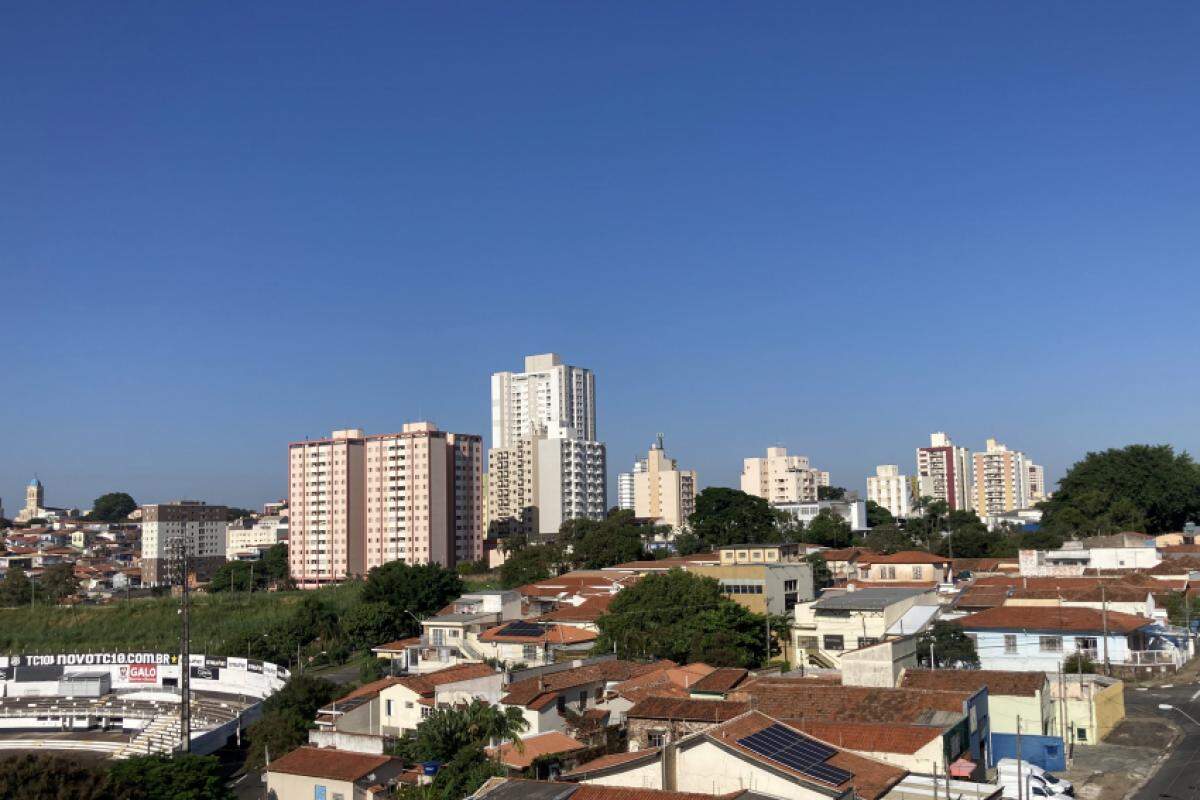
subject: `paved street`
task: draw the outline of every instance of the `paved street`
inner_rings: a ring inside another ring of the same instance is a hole
[[[1126,692],[1127,714],[1159,715],[1168,718],[1182,730],[1183,734],[1167,759],[1144,787],[1134,795],[1134,800],[1200,800],[1200,725],[1180,712],[1157,708],[1161,704],[1169,704],[1177,707],[1195,719],[1200,720],[1200,683],[1189,683],[1150,688],[1145,690],[1132,689]]]

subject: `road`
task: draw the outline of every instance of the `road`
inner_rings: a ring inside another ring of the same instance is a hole
[[[1133,800],[1200,800],[1200,724],[1177,711],[1158,708],[1161,703],[1175,706],[1200,721],[1200,684],[1188,683],[1150,688],[1144,691],[1136,689],[1126,692],[1127,713],[1133,709],[1148,715],[1152,714],[1167,717],[1181,728],[1184,734],[1167,759],[1145,785],[1133,796]]]

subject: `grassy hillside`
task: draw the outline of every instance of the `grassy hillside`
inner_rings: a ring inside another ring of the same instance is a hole
[[[153,598],[116,602],[106,606],[17,608],[0,610],[0,653],[100,652],[105,651],[174,651],[177,646],[179,631],[178,601],[170,598]],[[262,638],[264,633],[286,627],[304,597],[316,597],[339,618],[357,601],[361,586],[356,583],[309,592],[199,595],[193,597],[192,650],[224,655],[246,655],[246,644]]]

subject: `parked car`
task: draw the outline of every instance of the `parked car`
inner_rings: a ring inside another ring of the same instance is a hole
[[[1055,776],[1038,765],[1023,761],[1021,761],[1021,775],[1031,775],[1042,780],[1046,785],[1057,793],[1074,797],[1074,788],[1070,781]],[[1017,771],[1017,760],[1010,758],[1003,758],[997,764],[997,768],[1002,773],[1010,771],[1015,778]]]

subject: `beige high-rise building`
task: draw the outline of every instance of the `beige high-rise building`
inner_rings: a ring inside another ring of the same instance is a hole
[[[829,473],[812,467],[808,458],[804,456],[789,456],[784,447],[767,447],[766,457],[745,458],[741,480],[741,491],[766,499],[771,504],[787,504],[817,501],[820,486],[829,486]]]
[[[1026,497],[1028,506],[1032,506],[1047,499],[1044,469],[1040,464],[1027,463],[1027,470]]]
[[[543,432],[520,438],[510,447],[492,448],[489,452],[488,516],[491,536],[505,536],[516,533],[550,536],[558,532],[563,522],[573,519],[603,519],[607,513],[606,449],[603,443],[581,439],[569,430],[566,436],[556,437]]]
[[[987,439],[985,452],[973,453],[974,491],[975,509],[980,516],[996,515],[1029,507],[1030,473],[1030,462],[1023,452],[1010,450],[995,439]]]
[[[633,471],[634,499],[634,512],[636,517],[655,520],[656,524],[670,526],[675,533],[684,530],[691,515],[695,510],[695,496],[697,488],[697,476],[695,471],[679,469],[676,460],[666,457],[661,434],[644,459],[644,469]]]
[[[207,581],[226,560],[226,544],[228,507],[218,505],[209,505],[203,502],[182,500],[171,503],[145,505],[141,507],[141,564],[143,583],[149,587],[173,583],[179,579],[172,568],[172,559],[180,559],[185,545],[188,557],[188,573],[200,581]]]
[[[955,446],[948,435],[942,432],[931,433],[930,447],[921,447],[916,449],[917,475],[920,495],[945,502],[950,510],[972,510],[971,457],[966,448]]]
[[[363,575],[374,567],[399,559],[412,564],[436,563],[450,567],[460,560],[479,560],[482,556],[482,439],[479,435],[448,433],[425,421],[403,425],[402,432],[366,436],[360,428],[335,431],[329,439],[291,443],[289,450],[289,555],[292,578],[307,588]]]
[[[867,478],[867,499],[885,508],[896,518],[905,518],[911,514],[912,508],[909,489],[910,481],[908,476],[900,474],[898,465],[878,465],[876,469],[876,475]]]

